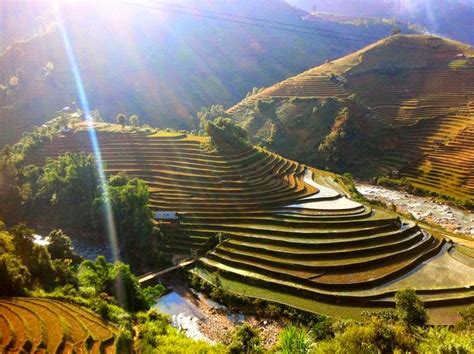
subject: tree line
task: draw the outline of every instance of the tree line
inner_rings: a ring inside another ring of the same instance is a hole
[[[47,228],[59,227],[78,234],[90,234],[104,239],[107,232],[106,221],[109,216],[106,212],[111,212],[115,225],[121,259],[131,264],[136,269],[160,266],[168,261],[159,252],[157,246],[159,231],[152,226],[152,213],[148,206],[149,196],[148,187],[143,180],[130,177],[123,173],[109,176],[105,185],[101,185],[96,162],[93,156],[83,153],[76,154],[68,153],[56,158],[48,158],[43,166],[23,165],[24,152],[30,144],[30,135],[18,145],[12,148],[5,147],[0,154],[0,199],[5,202],[0,203],[0,217],[11,224],[22,222]],[[35,142],[48,139],[39,134],[34,136]]]

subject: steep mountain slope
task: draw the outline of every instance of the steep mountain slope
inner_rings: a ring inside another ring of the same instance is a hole
[[[61,20],[65,29],[64,38],[57,24],[43,33],[9,47],[0,57],[0,145],[14,142],[23,132],[41,124],[56,111],[66,106],[80,106],[74,74],[68,59],[65,40],[70,44],[91,108],[99,109],[105,119],[113,120],[117,113],[138,114],[142,123],[177,128],[187,127],[187,118],[203,106],[214,104],[233,105],[253,88],[271,84],[333,58],[346,54],[363,46],[364,42],[339,39],[320,31],[321,36],[298,32],[298,28],[283,26],[287,31],[259,27],[230,22],[237,21],[269,26],[265,23],[167,6],[142,7],[115,2],[64,2],[53,20]],[[325,30],[368,35],[381,39],[393,30],[390,24],[379,24],[367,27],[328,21],[304,21],[305,11],[296,9],[281,1],[265,0],[256,2],[227,0],[213,2],[197,0],[182,1],[181,5],[243,16],[260,18],[302,26],[313,26]],[[3,11],[4,2],[0,2],[0,13],[6,17],[17,12]],[[220,21],[189,15],[197,14],[224,19]],[[31,33],[35,26],[27,30],[18,29],[18,33]],[[14,24],[14,18],[4,23]],[[9,33],[16,33],[13,28]]]
[[[0,35],[0,53],[17,41],[26,40],[35,36],[43,32],[54,23],[54,14],[52,10],[51,4],[45,1],[34,2],[30,2],[10,1],[2,1],[0,4],[0,22],[1,26]]]
[[[312,69],[261,91],[228,110],[249,130],[250,134],[277,151],[290,157],[340,171],[350,171],[362,176],[386,175],[405,176],[411,185],[424,190],[441,194],[470,204],[474,195],[474,142],[472,132],[474,128],[474,49],[470,46],[436,37],[420,35],[406,36],[399,35],[388,38],[343,58]]]
[[[348,198],[338,176],[308,167],[257,147],[250,146],[238,151],[210,151],[202,147],[207,138],[185,135],[99,132],[98,138],[107,174],[114,174],[123,171],[132,176],[144,179],[149,186],[151,194],[150,205],[155,210],[179,212],[180,224],[170,229],[162,225],[160,243],[166,253],[191,255],[196,250],[201,257],[193,273],[212,282],[219,273],[223,282],[231,281],[240,290],[254,287],[244,295],[265,298],[274,297],[276,301],[318,313],[327,313],[325,303],[335,306],[393,306],[395,290],[406,287],[413,287],[419,290],[426,304],[434,308],[473,302],[474,294],[470,287],[474,282],[474,274],[471,267],[456,260],[452,254],[456,250],[451,244],[420,229],[416,223],[401,219],[395,214],[372,208]],[[54,157],[67,152],[92,151],[88,134],[82,130],[69,135],[55,137],[28,156],[26,163],[42,165],[47,157]],[[434,273],[437,280],[433,283]]]
[[[313,12],[315,17],[325,17],[329,15],[333,18],[350,22],[361,22],[370,21],[370,18],[379,18],[394,19],[409,24],[421,26],[431,33],[441,35],[473,45],[474,41],[474,34],[472,30],[472,24],[474,16],[474,0],[468,0],[361,0],[357,1],[335,0],[321,0],[316,2],[312,0],[287,0],[287,2],[297,7]]]

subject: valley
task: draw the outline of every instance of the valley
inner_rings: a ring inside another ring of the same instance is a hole
[[[0,1],[0,354],[32,353],[181,354],[472,353],[474,348],[474,52],[472,45],[473,0],[365,0],[360,2],[288,0],[97,1]]]
[[[191,255],[193,249],[202,254],[198,264],[191,272],[212,284],[214,272],[231,281],[257,287],[271,293],[297,294],[309,300],[310,309],[315,308],[310,301],[367,306],[390,306],[399,278],[418,270],[400,288],[409,286],[419,290],[421,299],[430,307],[450,305],[450,299],[471,301],[473,295],[469,289],[474,280],[467,276],[470,268],[452,258],[448,251],[453,247],[441,237],[419,228],[415,222],[403,219],[396,215],[347,199],[345,187],[336,181],[337,176],[307,167],[262,149],[249,147],[240,152],[222,152],[208,151],[202,148],[203,138],[180,134],[166,136],[138,133],[98,133],[102,156],[108,175],[122,170],[131,176],[142,178],[150,188],[150,207],[155,210],[173,210],[180,214],[179,228],[162,231],[161,246],[165,253]],[[68,152],[90,151],[87,133],[80,131],[72,135],[56,137],[26,158],[25,164],[42,164],[47,157],[55,157]],[[424,287],[422,281],[433,271],[419,265],[433,262],[435,267],[456,268],[464,272],[460,283],[443,278],[441,287]],[[280,302],[293,306],[297,304],[282,298]],[[217,247],[211,246],[217,237]],[[394,282],[395,286],[385,286]]]

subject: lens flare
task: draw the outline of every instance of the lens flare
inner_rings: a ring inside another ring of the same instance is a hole
[[[84,113],[89,137],[99,176],[99,184],[105,200],[104,206],[105,224],[106,230],[114,261],[119,260],[120,258],[118,243],[117,233],[112,209],[108,194],[107,185],[107,179],[105,175],[103,162],[98,139],[91,114],[90,108],[83,83],[78,66],[67,31],[62,20],[58,25],[73,76],[75,82],[80,105]],[[55,7],[59,18],[61,21],[60,11],[59,7],[56,2]]]

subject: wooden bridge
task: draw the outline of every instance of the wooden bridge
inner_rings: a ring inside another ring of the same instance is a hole
[[[140,276],[138,278],[139,284],[144,283],[164,275],[177,269],[185,267],[194,263],[199,259],[195,258],[188,258],[175,265],[165,268],[147,273]]]

